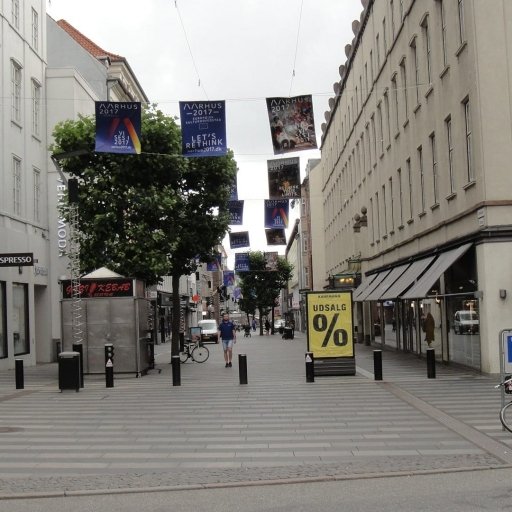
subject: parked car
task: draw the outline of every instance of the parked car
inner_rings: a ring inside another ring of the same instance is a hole
[[[206,320],[202,320],[198,322],[198,326],[202,328],[202,342],[211,342],[218,343],[218,327],[217,322],[213,319]]]
[[[460,334],[467,333],[471,334],[479,332],[479,321],[477,312],[473,310],[461,310],[455,312],[454,317],[454,330],[456,334]]]

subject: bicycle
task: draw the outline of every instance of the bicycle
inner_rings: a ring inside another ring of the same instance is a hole
[[[500,414],[500,420],[504,428],[512,434],[512,400],[501,407]],[[494,387],[497,388],[504,387],[504,392],[507,394],[512,394],[512,376],[507,375],[504,381]]]
[[[201,363],[205,362],[209,357],[209,350],[204,346],[199,343],[188,343],[184,345],[184,351],[179,354],[181,363],[187,362],[189,358],[196,362]]]

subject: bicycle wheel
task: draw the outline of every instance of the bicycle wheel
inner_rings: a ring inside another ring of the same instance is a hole
[[[207,348],[203,346],[196,346],[193,350],[191,355],[192,355],[193,360],[199,363],[202,363],[206,361],[209,357],[209,352]]]
[[[505,429],[512,433],[512,402],[510,402],[507,404],[501,409],[500,414],[500,420],[502,424]]]
[[[184,351],[179,353],[180,361],[181,363],[185,363],[188,359],[190,356],[188,351]]]

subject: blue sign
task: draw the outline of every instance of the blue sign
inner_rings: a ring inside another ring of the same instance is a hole
[[[221,255],[217,254],[212,261],[207,262],[207,271],[220,271],[221,269]]]
[[[249,253],[236,253],[235,256],[235,271],[238,272],[248,271],[250,270],[250,266]]]
[[[265,228],[288,228],[289,204],[288,198],[283,200],[264,200]]]
[[[229,220],[229,225],[243,225],[243,216],[244,202],[243,200],[237,201],[232,201],[232,200],[228,202]]]
[[[249,234],[248,230],[243,232],[229,233],[230,247],[232,249],[242,248],[250,246],[249,239]]]
[[[512,363],[512,336],[507,336],[507,350],[506,359],[508,363]]]
[[[184,156],[193,157],[222,156],[227,154],[225,111],[225,101],[206,101],[204,102],[179,102],[181,120],[182,142],[182,152]]]
[[[141,133],[141,102],[114,102],[100,101],[95,103],[96,125],[95,152],[130,154],[141,154],[141,149],[140,135]]]

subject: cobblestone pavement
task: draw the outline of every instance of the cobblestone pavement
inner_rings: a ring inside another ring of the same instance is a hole
[[[25,390],[14,390],[14,371],[0,373],[0,496],[121,489],[194,486],[271,481],[353,477],[359,475],[498,467],[512,465],[512,437],[502,431],[498,416],[500,397],[491,379],[470,371],[438,366],[436,379],[427,379],[425,362],[413,356],[385,351],[383,355],[384,382],[373,381],[373,349],[356,345],[357,376],[316,378],[314,383],[305,383],[304,354],[306,350],[306,339],[300,334],[291,342],[274,335],[239,339],[234,352],[247,354],[249,384],[240,386],[236,356],[233,368],[224,368],[220,346],[209,344],[210,358],[205,364],[189,363],[182,365],[182,386],[172,386],[169,343],[157,346],[157,369],[142,378],[116,376],[115,387],[107,389],[102,376],[86,376],[84,390],[58,392],[56,364],[25,368]]]

